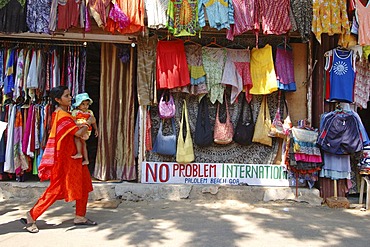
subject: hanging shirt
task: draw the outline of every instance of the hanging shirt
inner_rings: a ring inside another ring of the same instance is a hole
[[[233,1],[234,13],[234,23],[236,24],[231,24],[229,29],[226,32],[226,38],[230,40],[234,40],[234,36],[240,35],[255,28],[256,19],[258,20],[257,8],[258,6],[256,1],[252,0],[235,0]]]
[[[23,49],[21,49],[18,54],[17,64],[16,69],[15,86],[14,87],[13,100],[16,101],[18,97],[20,97],[22,94],[23,83],[24,75],[24,53],[27,52]]]
[[[278,90],[278,85],[274,67],[273,59],[272,54],[272,47],[268,44],[263,48],[258,49],[253,47],[251,54],[251,74],[253,86],[250,91],[251,94],[263,95],[271,93]]]
[[[148,26],[149,28],[153,28],[157,29],[166,27],[168,18],[167,12],[168,4],[169,0],[152,0],[150,1],[145,1],[145,7],[147,16]]]
[[[313,0],[313,10],[312,31],[315,35],[317,40],[321,43],[321,34],[326,33],[330,35],[336,34],[340,34],[345,33],[349,35],[350,33],[350,28],[347,13],[347,8],[346,1],[340,0]],[[336,21],[330,21],[334,19]]]
[[[198,19],[198,10],[197,1],[193,0],[179,0],[177,1],[169,1],[168,6],[168,21],[167,25],[169,32],[173,33],[174,36],[195,36],[196,32],[200,30]]]
[[[334,49],[333,54],[333,59],[332,66],[330,70],[330,100],[336,100],[350,103],[353,102],[354,83],[355,77],[355,73],[353,61],[353,51]]]
[[[311,37],[312,23],[312,12],[313,10],[312,1],[292,0],[289,2],[291,3],[292,13],[297,24],[297,27],[303,41],[309,41],[310,37]]]
[[[8,122],[6,147],[5,158],[4,168],[4,172],[13,173],[15,172],[14,159],[14,129],[16,113],[16,106],[12,104],[12,105],[9,106],[8,114],[9,114]]]
[[[367,108],[367,103],[369,99],[370,93],[370,72],[369,74],[370,68],[369,63],[364,60],[360,60],[356,61],[356,75],[355,79],[354,96],[354,102],[359,106],[365,109]]]
[[[15,75],[14,67],[13,69],[15,62],[15,54],[16,50],[14,49],[9,49],[7,50],[6,63],[5,71],[4,86],[4,94],[11,94],[13,91],[14,89]]]
[[[370,45],[370,31],[369,33],[370,27],[370,0],[365,7],[360,0],[356,0],[356,15],[359,26],[358,34],[359,34],[358,39],[358,43],[362,46],[366,45]]]
[[[199,23],[202,28],[206,25],[205,14],[207,14],[208,22],[210,27],[215,28],[219,30],[225,28],[230,30],[230,25],[235,23],[234,20],[234,9],[233,5],[232,0],[198,0],[199,12]]]
[[[262,21],[262,29],[264,34],[274,34],[278,35],[286,33],[291,29],[291,22],[289,16],[290,0],[258,0],[260,17]]]

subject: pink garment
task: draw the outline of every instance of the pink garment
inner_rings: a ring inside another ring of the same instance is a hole
[[[258,0],[259,6],[260,19],[262,20],[262,29],[264,34],[274,34],[278,35],[286,33],[291,29],[291,22],[289,16],[290,0]]]
[[[226,49],[227,53],[227,58],[224,69],[221,83],[226,85],[230,85],[232,86],[230,103],[233,104],[240,93],[243,89],[243,87],[247,88],[246,93],[246,98],[249,103],[253,96],[249,94],[249,90],[253,87],[250,71],[250,51],[247,49]]]
[[[257,2],[254,0],[233,0],[234,14],[234,23],[236,24],[231,24],[229,30],[228,28],[226,38],[230,40],[234,40],[234,36],[240,35],[247,31],[254,30],[256,26],[255,23],[258,23],[258,12],[256,11],[257,7]],[[257,27],[259,26],[258,24]]]
[[[278,46],[276,52],[275,70],[278,81],[282,84],[289,84],[295,82],[294,74],[293,55],[292,51],[288,48],[284,49],[284,48]]]
[[[29,136],[31,132],[33,109],[34,106],[32,105],[30,105],[28,109],[27,119],[25,128],[23,137],[22,146],[22,151],[25,155],[27,153],[27,149],[29,142]]]
[[[294,156],[296,161],[310,162],[313,163],[321,163],[322,161],[322,159],[320,155],[312,155],[297,153],[295,153]]]
[[[370,27],[370,1],[368,2],[366,6],[364,6],[360,0],[356,0],[356,14],[359,27],[358,34],[358,42],[360,46],[370,45],[370,31],[369,33]]]

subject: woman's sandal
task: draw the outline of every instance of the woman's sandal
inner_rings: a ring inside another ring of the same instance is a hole
[[[26,229],[28,232],[33,233],[38,233],[39,231],[39,230],[36,224],[34,223],[27,223],[27,219],[26,218],[22,218],[21,217],[20,222],[25,225],[23,229]]]
[[[80,225],[93,226],[97,225],[97,222],[93,221],[89,219],[86,219],[86,221],[80,222],[75,222],[74,225]]]

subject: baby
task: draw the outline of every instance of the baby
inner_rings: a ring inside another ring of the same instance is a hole
[[[82,164],[85,165],[89,164],[86,142],[91,134],[92,128],[93,126],[95,134],[95,137],[98,137],[98,131],[96,123],[92,124],[92,127],[85,122],[91,117],[89,116],[94,116],[92,111],[88,108],[93,102],[87,93],[76,94],[75,98],[76,100],[74,104],[73,103],[74,110],[72,110],[72,115],[75,119],[77,125],[87,125],[88,131],[82,138],[75,137],[75,142],[77,150],[76,154],[71,157],[75,159],[83,158]]]

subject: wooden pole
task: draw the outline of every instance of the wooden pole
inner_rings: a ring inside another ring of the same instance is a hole
[[[334,197],[336,200],[338,196],[337,185],[337,180],[334,180]]]

